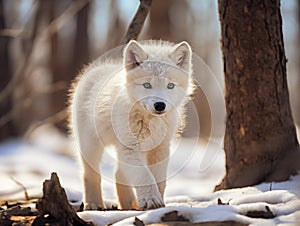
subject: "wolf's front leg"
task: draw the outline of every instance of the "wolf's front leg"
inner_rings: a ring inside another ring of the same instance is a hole
[[[140,209],[150,209],[157,208],[165,206],[164,205],[163,199],[159,191],[157,186],[156,181],[150,170],[149,170],[147,166],[146,153],[144,152],[133,150],[123,150],[118,150],[119,162],[119,170],[127,177],[128,181],[131,186],[135,187],[138,205]]]
[[[151,151],[147,152],[147,161],[148,167],[152,173],[155,178],[159,191],[161,194],[163,198],[166,185],[167,171],[169,159],[169,146],[161,145],[161,146]]]

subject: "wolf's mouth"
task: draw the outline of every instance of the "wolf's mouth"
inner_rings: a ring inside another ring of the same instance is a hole
[[[160,116],[165,114],[167,112],[165,111],[153,111],[151,112],[155,115],[160,115]]]

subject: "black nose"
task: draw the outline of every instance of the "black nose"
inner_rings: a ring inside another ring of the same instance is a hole
[[[165,110],[166,104],[163,102],[158,102],[154,103],[154,106],[155,110],[160,112]]]

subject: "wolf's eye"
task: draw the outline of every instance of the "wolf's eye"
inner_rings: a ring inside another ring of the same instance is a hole
[[[148,82],[143,84],[144,88],[149,89],[153,88],[152,87],[150,83]]]
[[[173,89],[175,86],[175,84],[173,83],[168,83],[167,88],[169,89]]]

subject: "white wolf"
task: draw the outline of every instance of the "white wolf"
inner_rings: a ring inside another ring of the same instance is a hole
[[[101,175],[99,171],[99,166],[104,149],[107,145],[113,145],[117,148],[118,167],[116,174],[116,185],[119,204],[121,209],[133,209],[133,204],[140,209],[150,209],[164,206],[163,198],[166,182],[168,160],[170,143],[179,128],[183,125],[184,117],[184,106],[189,98],[193,91],[192,75],[192,51],[187,41],[176,44],[168,42],[151,40],[142,42],[130,41],[124,49],[122,60],[115,60],[111,59],[96,63],[88,67],[84,71],[74,83],[71,92],[70,122],[75,139],[80,149],[83,171],[85,209],[100,209],[104,208],[101,190]]]

